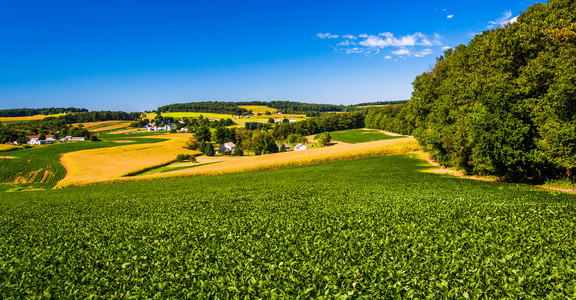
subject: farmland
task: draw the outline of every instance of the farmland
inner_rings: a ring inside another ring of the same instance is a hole
[[[58,186],[79,185],[93,182],[122,177],[127,174],[155,166],[164,165],[174,160],[178,154],[201,154],[197,151],[186,150],[183,147],[186,141],[185,138],[176,136],[166,141],[151,144],[141,144],[120,146],[104,149],[94,149],[71,152],[64,154],[61,159],[68,172],[62,181],[58,182]]]
[[[141,164],[146,164],[146,170],[150,170],[139,176],[127,177],[119,176],[128,173],[138,173],[125,170],[121,172],[115,171],[111,167],[106,167],[107,163],[93,167],[92,164],[80,163],[98,156],[97,151],[93,151],[81,153],[77,152],[65,155],[63,159],[65,161],[70,157],[75,157],[76,165],[81,165],[84,171],[80,172],[73,171],[62,181],[57,185],[60,187],[135,181],[146,181],[169,178],[205,176],[266,170],[321,163],[338,160],[347,160],[389,154],[395,154],[412,152],[418,148],[416,141],[408,138],[400,140],[388,140],[352,145],[342,145],[303,151],[296,151],[256,156],[233,157],[227,156],[214,157],[202,156],[197,158],[200,164],[191,164],[186,167],[177,162],[174,166],[166,166],[162,163],[158,163],[159,170],[155,170],[148,161],[136,160]],[[109,149],[109,154],[101,159],[94,159],[94,164],[98,161],[107,161],[115,159],[121,149]],[[87,177],[88,170],[99,169],[106,169],[111,168],[110,171],[99,172],[100,176]],[[175,158],[177,153],[170,157]],[[109,176],[114,173],[118,176]],[[150,148],[158,146],[150,145]]]
[[[65,114],[54,114],[52,115],[36,115],[32,116],[14,117],[0,117],[0,122],[5,123],[28,122],[27,121],[41,120],[48,117],[57,117]]]
[[[259,172],[214,176],[3,194],[0,205],[0,298],[50,295],[56,298],[116,297],[167,298],[295,298],[299,296],[308,298],[344,296],[378,298],[567,298],[576,293],[576,254],[574,250],[576,209],[574,196],[549,192],[522,185],[477,181],[424,172],[432,167],[414,154],[384,156]]]
[[[267,111],[271,113],[273,113],[278,109],[267,107],[269,106],[257,105],[239,105],[240,108],[243,108],[249,111],[251,110],[254,114],[260,113],[261,114],[265,114]]]
[[[388,135],[379,130],[367,129],[354,129],[350,130],[346,130],[342,131],[330,132],[332,140],[355,144],[356,143],[361,143],[374,141],[390,139],[402,138],[404,136],[394,136]],[[313,138],[318,139],[318,135]]]
[[[21,148],[7,152],[3,152],[2,156],[10,156],[10,159],[0,159],[0,191],[16,189],[45,188],[51,188],[55,186],[58,181],[64,178],[66,170],[60,162],[61,155],[65,153],[88,149],[102,148],[120,146],[116,141],[121,137],[107,137],[107,141],[101,142],[72,142],[59,144],[39,146],[28,149]],[[163,139],[151,138],[134,139],[135,143],[151,143],[163,141]]]

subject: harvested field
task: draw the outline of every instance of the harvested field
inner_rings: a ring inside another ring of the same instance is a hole
[[[114,124],[123,123],[128,121],[118,120],[114,120],[112,121],[102,121],[94,122],[78,123],[71,124],[74,126],[79,126],[80,124],[86,129],[96,128],[99,127],[108,126]]]
[[[18,148],[17,146],[10,145],[0,144],[0,152],[7,151],[9,151],[14,150]]]
[[[0,122],[24,122],[28,121],[41,120],[48,117],[57,117],[62,115],[64,114],[54,114],[52,115],[36,115],[32,116],[16,117],[0,117]]]
[[[403,138],[401,139],[387,140],[358,144],[338,144],[333,146],[302,151],[295,151],[258,156],[240,157],[209,157],[203,156],[197,157],[198,162],[204,165],[196,167],[158,174],[144,175],[129,177],[119,177],[107,179],[103,176],[99,178],[93,178],[93,180],[60,182],[58,186],[97,184],[101,183],[124,182],[170,178],[214,175],[246,172],[275,169],[313,164],[341,160],[346,160],[391,154],[397,154],[413,152],[419,148],[416,140],[412,138]]]
[[[67,171],[67,173],[63,180],[58,183],[57,187],[77,185],[84,185],[122,177],[122,176],[145,169],[166,164],[174,160],[178,154],[197,154],[200,152],[183,149],[186,139],[174,137],[175,138],[162,142],[151,144],[142,144],[121,146],[101,149],[93,149],[67,153],[62,156],[61,160]]]

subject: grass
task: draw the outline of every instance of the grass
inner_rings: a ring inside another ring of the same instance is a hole
[[[197,154],[200,152],[188,150],[183,148],[187,139],[176,137],[175,138],[152,144],[118,145],[115,147],[104,149],[93,149],[66,153],[62,156],[61,160],[67,171],[66,176],[57,185],[57,187],[63,187],[73,185],[83,185],[101,181],[119,178],[128,174],[138,173],[140,170],[147,169],[157,166],[163,166],[174,160],[178,154]]]
[[[215,163],[218,163],[216,162],[201,163],[195,162],[176,162],[168,165],[157,168],[152,169],[135,175],[148,175],[153,174],[170,172],[188,169],[204,165]]]
[[[3,194],[0,209],[0,298],[184,298],[361,298],[374,299],[397,298],[489,298],[572,298],[576,290],[576,254],[574,250],[576,213],[575,196],[550,192],[523,185],[477,181],[423,172],[431,167],[413,154],[377,157],[250,173],[85,187],[56,190]]]
[[[332,132],[329,133],[333,141],[340,141],[346,143],[352,143],[350,144],[360,143],[390,139],[403,138],[403,136],[391,136],[381,132],[380,130],[370,129],[351,129],[353,130],[348,130]],[[319,138],[317,134],[314,138],[315,139]]]

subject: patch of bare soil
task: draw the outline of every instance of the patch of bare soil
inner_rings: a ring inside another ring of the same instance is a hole
[[[466,175],[459,171],[442,167],[438,163],[432,159],[428,153],[423,152],[419,152],[425,160],[433,166],[438,168],[427,170],[425,172],[440,174],[447,174],[468,179],[484,181],[493,181],[491,182],[498,181],[492,178],[474,176]],[[567,193],[576,194],[576,189],[558,188],[559,187],[543,186],[541,185],[537,187]]]
[[[466,175],[465,174],[461,172],[456,170],[450,169],[440,166],[436,161],[432,159],[428,153],[424,152],[419,152],[426,161],[436,168],[427,170],[425,172],[440,174],[448,174],[453,176],[462,177],[468,179],[484,181],[496,181],[495,179],[483,177],[474,176]]]

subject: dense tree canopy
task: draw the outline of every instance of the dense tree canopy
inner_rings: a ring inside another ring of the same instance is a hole
[[[0,117],[20,117],[24,116],[45,115],[60,114],[64,113],[81,112],[86,112],[89,110],[82,108],[76,108],[72,107],[66,108],[57,108],[51,107],[53,108],[26,108],[10,109],[0,110]]]
[[[479,34],[467,45],[462,45],[446,51],[432,70],[417,77],[414,82],[414,90],[411,100],[403,106],[406,111],[397,111],[393,108],[380,112],[379,121],[377,116],[368,113],[367,124],[379,128],[397,125],[383,124],[385,118],[400,118],[390,123],[402,124],[408,122],[405,128],[409,131],[414,127],[413,134],[431,155],[442,164],[461,168],[471,173],[496,175],[504,179],[517,180],[543,179],[561,175],[574,176],[576,163],[576,2],[568,0],[551,0],[546,5],[537,3],[519,16],[517,22]]]

